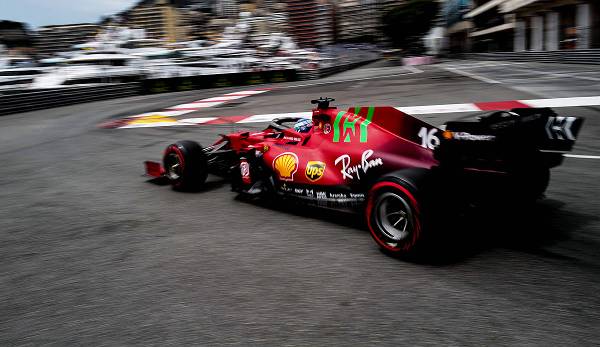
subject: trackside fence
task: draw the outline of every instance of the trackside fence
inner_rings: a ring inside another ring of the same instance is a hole
[[[21,90],[3,91],[0,95],[0,115],[30,111],[74,104],[136,95],[140,94],[141,87],[140,83],[107,84],[90,86],[73,86],[56,89],[26,90]]]

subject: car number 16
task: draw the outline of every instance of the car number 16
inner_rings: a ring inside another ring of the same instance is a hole
[[[437,133],[438,129],[434,128],[429,129],[429,131],[426,127],[422,127],[419,132],[418,135],[421,139],[421,146],[425,148],[433,149],[438,146],[440,142],[439,138],[435,135]]]

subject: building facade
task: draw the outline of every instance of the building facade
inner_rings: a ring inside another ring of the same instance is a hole
[[[322,46],[330,44],[334,42],[334,31],[333,26],[334,14],[332,4],[326,1],[308,0],[286,0],[286,13],[289,20],[288,24],[289,32],[299,45],[306,48]]]
[[[233,18],[237,18],[239,14],[240,10],[240,3],[236,0],[217,0],[215,3],[215,12],[217,16],[222,17]]]
[[[126,26],[137,29],[144,29],[147,38],[166,42],[171,42],[186,41],[190,39],[190,19],[191,13],[184,9],[173,6],[169,0],[155,0],[153,1],[143,1],[122,14],[126,21]]]
[[[473,0],[473,9],[463,17],[471,21],[472,25],[469,36],[471,51],[478,52],[513,51],[513,34],[515,25],[514,20],[514,14],[502,11],[502,5],[506,0]]]
[[[61,52],[71,51],[73,45],[80,44],[92,40],[98,32],[100,28],[99,25],[88,23],[83,23],[79,24],[55,25],[41,27],[36,30],[35,37],[35,43],[37,54],[41,57],[49,57]]]
[[[394,6],[398,6],[402,5],[404,1],[377,0],[338,0],[335,8],[336,36],[338,41],[369,41],[383,41],[383,36],[381,31],[382,23],[381,19],[385,12],[391,10]]]
[[[598,22],[600,18],[600,3],[596,1],[574,1],[562,0],[549,2],[508,0],[501,5],[501,11],[514,14],[514,51],[521,51],[529,50],[538,51],[543,51],[596,48],[600,47],[600,27]]]
[[[577,49],[600,48],[600,5],[599,1],[581,0],[557,0],[553,1],[533,0],[474,0],[472,10],[463,16],[472,23],[472,27],[468,34],[472,52],[523,51],[547,51]]]
[[[458,53],[470,51],[469,31],[472,29],[473,25],[471,21],[465,18],[466,13],[468,13],[471,6],[471,0],[446,0],[442,6],[442,21],[446,29],[446,34],[447,38],[446,49],[449,53]]]

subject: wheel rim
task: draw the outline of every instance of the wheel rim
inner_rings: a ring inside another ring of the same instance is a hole
[[[168,178],[172,180],[178,180],[181,176],[182,172],[182,165],[180,156],[176,152],[172,152],[167,154],[164,161],[165,163],[165,167],[166,173]]]
[[[397,243],[406,239],[413,233],[414,227],[414,216],[411,207],[405,199],[399,195],[391,192],[386,192],[381,195],[377,201],[375,208],[376,223],[383,235],[393,243]]]

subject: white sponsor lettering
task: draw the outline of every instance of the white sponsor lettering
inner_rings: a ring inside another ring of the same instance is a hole
[[[341,171],[343,179],[361,179],[361,173],[366,174],[369,169],[375,167],[383,165],[383,161],[382,158],[376,158],[370,159],[374,152],[370,149],[363,151],[361,159],[361,164],[355,165],[351,165],[351,159],[349,155],[345,154],[337,158],[334,163],[337,166],[341,161],[342,167]]]
[[[492,135],[476,135],[464,132],[457,132],[452,134],[453,138],[457,140],[476,141],[491,141],[495,140],[496,137]]]

